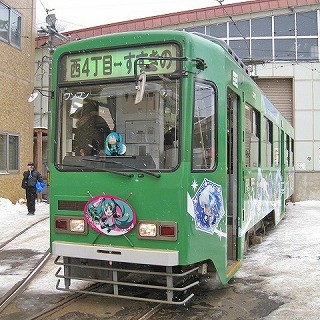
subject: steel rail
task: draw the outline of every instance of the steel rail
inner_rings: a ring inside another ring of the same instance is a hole
[[[43,221],[47,219],[49,219],[49,217],[46,217],[30,225],[26,228],[21,231],[11,238],[6,241],[0,245],[0,250],[15,239],[30,229],[34,226]]]
[[[49,258],[50,258],[51,254],[48,249],[42,257],[37,263],[36,265],[26,277],[22,280],[17,283],[10,289],[9,289],[5,295],[1,297],[0,302],[0,313],[21,293],[24,291],[29,284],[36,276],[41,270],[46,263]]]

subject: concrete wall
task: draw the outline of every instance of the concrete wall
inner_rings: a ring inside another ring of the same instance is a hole
[[[256,67],[256,74],[258,77],[271,78],[279,78],[288,77],[293,79],[293,125],[295,129],[295,148],[294,152],[295,164],[295,197],[296,201],[309,200],[320,200],[320,104],[320,92],[319,88],[320,84],[320,62],[302,62],[295,64],[288,62],[278,63],[270,63]]]
[[[22,172],[28,168],[26,166],[28,161],[33,161],[33,126],[34,110],[33,105],[28,103],[27,101],[34,86],[34,56],[35,22],[35,0],[4,0],[3,3],[19,12],[22,18],[22,43],[21,50],[14,47],[7,43],[0,40],[0,132],[18,134],[20,139],[20,151],[19,168],[18,172],[11,173],[5,172],[0,172],[0,197],[7,198],[15,202],[21,197],[25,198],[25,193],[21,186]]]
[[[320,172],[296,172],[295,175],[295,191],[293,199],[294,202],[309,200],[320,200]]]

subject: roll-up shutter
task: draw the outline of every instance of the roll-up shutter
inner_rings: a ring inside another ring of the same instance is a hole
[[[280,78],[282,79],[276,78],[258,78],[254,80],[259,86],[265,94],[266,96],[275,106],[288,121],[293,125],[293,89],[292,78]]]

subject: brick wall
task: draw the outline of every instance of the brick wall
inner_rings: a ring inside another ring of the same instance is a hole
[[[4,0],[3,3],[19,12],[22,18],[22,43],[21,50],[14,47],[7,43],[0,40],[0,132],[19,134],[20,140],[19,169],[17,173],[0,173],[0,197],[7,198],[15,203],[20,198],[25,196],[24,190],[20,188],[22,177],[22,173],[26,168],[27,161],[33,161],[33,127],[34,105],[27,102],[34,85],[34,57],[35,21],[35,0],[22,0],[18,1],[8,0]]]

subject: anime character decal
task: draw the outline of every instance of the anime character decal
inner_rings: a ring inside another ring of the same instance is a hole
[[[194,218],[196,231],[198,230],[212,234],[217,233],[220,237],[219,233],[216,229],[220,221],[225,214],[222,194],[222,190],[221,186],[205,178],[193,197],[192,199],[188,193],[188,211],[190,215]],[[194,190],[196,187],[194,184],[193,186]]]
[[[122,137],[119,133],[115,132],[111,132],[106,138],[105,143],[105,152],[107,156],[117,156],[124,155],[126,152],[126,146],[122,141]]]
[[[88,201],[84,209],[84,216],[88,224],[96,231],[103,234],[114,236],[122,235],[132,230],[136,223],[136,214],[132,208],[127,202],[120,198],[114,196],[106,195],[94,197]]]
[[[258,169],[257,176],[246,180],[245,203],[244,202],[245,210],[244,209],[245,214],[244,225],[238,230],[238,234],[240,237],[245,235],[245,234],[253,225],[264,217],[273,210],[275,214],[274,217],[276,225],[281,219],[281,197],[284,190],[282,190],[282,177],[280,169],[275,172],[265,173],[259,167]]]

